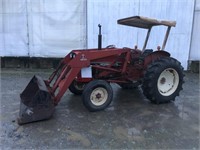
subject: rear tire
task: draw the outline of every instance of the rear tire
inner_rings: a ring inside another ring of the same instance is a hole
[[[86,86],[83,92],[82,98],[84,106],[90,111],[99,111],[104,109],[111,103],[113,96],[113,92],[112,88],[109,83],[103,80],[95,80],[90,82],[86,85]]]
[[[142,87],[144,95],[151,101],[158,104],[163,103],[170,102],[171,100],[175,100],[175,97],[179,95],[179,93],[182,89],[182,84],[184,83],[183,78],[184,77],[183,72],[183,68],[180,63],[176,59],[168,57],[164,57],[166,58],[161,58],[157,60],[150,65],[148,67],[146,72],[144,76],[144,79]]]

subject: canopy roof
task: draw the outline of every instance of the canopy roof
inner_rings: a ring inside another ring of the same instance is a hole
[[[120,24],[130,26],[142,28],[148,29],[152,27],[152,26],[156,26],[161,25],[168,26],[172,27],[171,26],[175,27],[176,25],[176,21],[171,21],[159,20],[145,17],[139,16],[134,16],[132,17],[131,17],[120,19],[117,21],[119,25]]]

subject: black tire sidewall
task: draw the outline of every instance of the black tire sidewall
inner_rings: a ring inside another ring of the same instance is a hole
[[[76,83],[76,81],[74,80],[69,87],[69,89],[73,94],[77,95],[81,95],[83,92],[83,90],[81,90],[77,89],[75,85]]]
[[[175,99],[175,97],[179,95],[180,90],[182,90],[182,84],[184,83],[183,78],[184,77],[183,73],[183,69],[179,62],[175,59],[170,57],[163,57],[159,59],[150,64],[144,76],[144,77],[143,85],[142,86],[144,95],[151,101],[158,104],[161,103],[165,103]],[[178,73],[179,79],[179,83],[176,89],[171,95],[167,96],[162,95],[159,91],[158,88],[158,80],[161,74],[164,70],[168,69],[170,68],[174,69]]]
[[[83,92],[82,97],[83,103],[87,109],[89,109],[91,111],[99,111],[104,109],[111,103],[113,96],[113,92],[112,88],[109,83],[103,80],[94,80],[87,84]],[[91,93],[92,93],[94,89],[99,88],[97,87],[100,87],[104,88],[107,92],[108,93],[108,97],[106,101],[106,102],[99,106],[94,105],[90,99]]]
[[[178,86],[176,90],[175,89],[174,93],[168,96],[166,96],[162,95],[159,91],[158,87],[157,83],[158,85],[158,80],[162,72],[167,69],[171,68],[177,71],[179,77],[179,81],[180,83],[180,78],[181,74],[182,74],[180,69],[177,65],[173,64],[170,65],[164,66],[163,65],[160,69],[159,67],[158,73],[155,77],[154,80],[155,78],[155,85],[156,99],[160,99],[158,100],[162,103],[163,102],[168,102],[170,100],[174,99],[174,98],[177,94],[178,91],[179,93],[181,86],[181,84],[178,84]]]

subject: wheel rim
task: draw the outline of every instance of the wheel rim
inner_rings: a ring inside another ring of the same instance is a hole
[[[107,100],[108,98],[108,93],[106,89],[101,87],[97,87],[99,88],[94,89],[91,94],[90,97],[92,104],[96,105],[97,106],[103,105]]]
[[[159,93],[163,95],[164,96],[169,96],[175,92],[178,86],[179,82],[179,75],[177,71],[175,69],[171,68],[168,68],[164,70],[160,75],[158,79],[157,85]]]

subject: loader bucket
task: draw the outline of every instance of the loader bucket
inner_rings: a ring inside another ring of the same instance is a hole
[[[47,87],[45,83],[41,77],[35,75],[31,80],[25,89],[20,95],[21,99],[20,104],[20,109],[19,113],[18,124],[23,124],[37,121],[49,119],[52,115],[54,111],[54,103],[51,95],[49,92]]]

